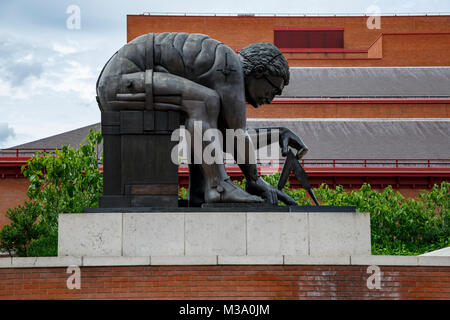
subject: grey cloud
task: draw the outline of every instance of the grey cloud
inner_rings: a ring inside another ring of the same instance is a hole
[[[44,73],[59,73],[63,78],[66,69],[70,67],[72,62],[77,62],[83,66],[87,66],[92,69],[98,68],[101,64],[112,53],[104,52],[104,56],[97,54],[91,49],[85,49],[83,44],[80,45],[76,40],[74,44],[65,42],[68,40],[57,38],[50,42],[32,40],[25,38],[20,38],[9,35],[0,34],[0,79],[9,83],[11,87],[21,87],[29,77],[41,78]],[[63,54],[53,47],[57,43],[62,47],[76,47],[75,52]],[[101,52],[106,46],[96,49]],[[59,79],[46,79],[52,81],[59,81]]]
[[[15,133],[13,128],[9,127],[8,123],[2,123],[4,122],[0,123],[0,142],[4,142],[5,141],[9,138],[11,137],[15,137]]]
[[[19,86],[23,84],[26,79],[33,76],[39,78],[43,71],[43,66],[39,63],[31,63],[17,62],[4,67],[6,77],[10,82],[13,87]]]
[[[27,78],[35,76],[34,77],[39,78],[44,71],[44,67],[43,63],[49,55],[50,51],[49,49],[23,40],[19,40],[9,36],[2,35],[0,38],[0,73],[3,80],[9,82],[14,87],[22,85]]]
[[[46,28],[56,31],[67,31],[66,23],[71,13],[67,13],[68,6],[76,5],[80,8],[81,18],[81,30],[78,32],[95,32],[99,31],[104,32],[113,29],[117,30],[125,28],[125,17],[127,12],[132,5],[114,1],[66,0],[61,0],[57,1],[51,0],[42,0],[38,1],[24,0],[16,1],[3,1],[0,4],[0,17],[5,24],[11,24],[20,29]],[[142,13],[131,9],[132,13]]]

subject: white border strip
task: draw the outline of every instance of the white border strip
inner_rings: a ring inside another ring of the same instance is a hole
[[[390,266],[423,266],[450,267],[450,256],[383,256],[379,255],[363,256],[297,256],[286,255],[284,256],[171,256],[137,257],[72,257],[68,256],[56,257],[28,257],[0,258],[0,268],[28,268],[47,267],[45,268],[76,266],[126,266],[159,265],[367,265]]]

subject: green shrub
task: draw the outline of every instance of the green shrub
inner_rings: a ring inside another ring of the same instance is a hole
[[[370,185],[365,184],[357,191],[346,192],[342,186],[332,189],[324,183],[318,188],[313,189],[318,199],[323,205],[342,206],[355,206],[357,211],[370,213],[371,225],[372,254],[387,255],[416,255],[442,248],[450,245],[450,183],[444,181],[439,185],[434,185],[430,191],[424,191],[420,193],[417,199],[406,199],[400,192],[394,192],[390,185],[381,192],[371,189]],[[311,200],[304,189],[289,189],[289,184],[282,190],[296,200],[299,205],[312,205]],[[273,174],[262,178],[273,186],[277,185],[280,173]],[[241,181],[233,181],[245,190],[245,179]]]
[[[0,233],[0,237],[1,249],[6,251],[11,255],[14,253],[19,256],[26,256],[28,248],[32,242],[40,237],[42,225],[37,221],[41,214],[41,209],[38,203],[29,201],[25,201],[23,206],[20,205],[14,208],[7,209],[6,215],[11,221],[10,225],[5,225]]]
[[[441,185],[434,185],[432,190],[420,192],[417,199],[407,199],[398,192],[394,192],[390,185],[381,192],[371,189],[370,185],[364,184],[359,191],[345,192],[340,185],[334,191],[324,184],[315,190],[316,195],[323,204],[332,205],[348,205],[355,206],[358,212],[369,212],[371,220],[372,254],[388,254],[415,255],[442,248],[450,245],[450,202],[449,189],[450,183],[442,181]]]
[[[57,254],[58,213],[80,213],[87,207],[98,207],[98,198],[102,194],[103,182],[103,177],[99,169],[96,148],[103,138],[99,132],[92,130],[76,151],[67,145],[52,153],[37,153],[27,161],[27,165],[22,167],[22,171],[25,177],[31,182],[27,192],[30,201],[25,201],[24,205],[8,210],[7,216],[13,221],[10,225],[6,225],[0,232],[0,249],[21,256],[52,256]]]

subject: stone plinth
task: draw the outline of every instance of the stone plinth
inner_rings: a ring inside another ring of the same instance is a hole
[[[254,257],[259,256],[346,256],[371,254],[370,218],[368,213],[346,212],[189,212],[148,212],[60,214],[59,222],[58,256],[126,256],[130,257],[157,256],[183,256],[187,257],[210,256]]]

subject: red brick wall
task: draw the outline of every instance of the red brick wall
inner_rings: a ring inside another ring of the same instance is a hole
[[[10,219],[6,218],[5,214],[8,208],[14,207],[19,204],[23,204],[24,200],[27,198],[26,194],[29,184],[29,180],[24,178],[8,178],[4,179],[0,179],[0,230],[5,225],[10,223]]]
[[[450,16],[405,16],[401,17],[389,16],[381,17],[381,29],[368,30],[366,22],[368,18],[363,16],[357,17],[278,17],[272,16],[260,17],[212,16],[183,16],[127,15],[127,42],[140,35],[150,32],[178,32],[201,33],[207,34],[235,49],[239,49],[253,42],[264,41],[274,43],[274,28],[286,27],[297,28],[344,28],[344,49],[357,49],[371,52],[355,53],[284,53],[291,66],[446,66],[450,65],[450,57],[447,53],[450,46]],[[371,46],[383,33],[381,43]],[[414,33],[428,33],[425,35],[414,35]]]
[[[16,268],[0,269],[0,299],[217,299],[432,299],[450,299],[450,267],[381,266],[381,289],[368,289],[366,284],[368,279],[367,266],[297,265],[293,266],[146,266],[124,267],[81,267],[81,289],[67,290],[66,283],[68,275],[65,268]]]
[[[391,104],[375,103],[304,103],[298,104],[294,103],[290,104],[279,103],[275,103],[270,105],[264,105],[258,108],[247,105],[247,117],[250,118],[446,118],[450,117],[450,104],[438,104],[424,103],[420,104],[406,103]]]
[[[446,66],[450,65],[450,57],[444,53],[450,49],[450,33],[428,33],[421,35],[404,33],[406,34],[383,34],[381,41],[382,47],[375,48],[369,53],[361,54],[347,53],[343,54],[337,53],[323,53],[319,54],[301,53],[290,53],[284,54],[287,59],[290,66],[295,67],[305,66],[308,67],[375,67],[416,66]],[[446,32],[450,32],[448,28]]]

